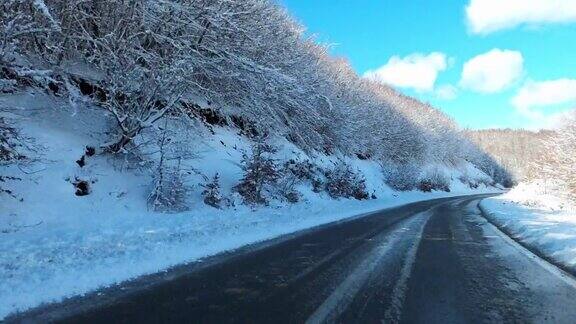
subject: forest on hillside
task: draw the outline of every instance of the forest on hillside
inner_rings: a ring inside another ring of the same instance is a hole
[[[513,177],[515,182],[527,182],[542,181],[551,186],[558,195],[576,200],[576,153],[576,113],[571,113],[557,129],[536,131],[505,129],[493,129],[468,131],[467,136],[480,147],[497,160],[499,164],[508,170]]]
[[[541,158],[544,151],[544,144],[546,140],[552,136],[554,132],[549,130],[533,131],[518,129],[485,129],[483,130],[471,130],[467,132],[467,136],[480,147],[494,157],[498,162],[501,165],[512,173],[516,182],[526,179],[533,178],[537,176],[534,162]]]
[[[393,89],[358,76],[344,59],[331,57],[328,47],[305,35],[304,28],[272,0],[188,0],[166,1],[102,0],[95,1],[5,0],[0,5],[0,92],[9,93],[30,87],[43,90],[53,96],[66,99],[76,108],[88,102],[99,107],[115,121],[109,140],[98,148],[98,154],[123,154],[136,152],[134,142],[145,130],[152,129],[163,139],[161,121],[170,118],[185,122],[197,118],[209,123],[234,125],[244,130],[245,135],[261,142],[272,136],[285,138],[307,153],[340,154],[378,161],[388,173],[389,185],[407,191],[417,186],[424,166],[436,163],[449,166],[467,160],[499,183],[510,186],[510,177],[505,169],[468,139],[451,118],[427,104],[401,94]],[[3,160],[13,159],[15,146],[10,144],[11,128],[4,128]],[[432,175],[442,181],[443,176]]]

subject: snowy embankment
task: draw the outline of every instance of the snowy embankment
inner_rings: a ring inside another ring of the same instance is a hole
[[[362,201],[345,199],[333,200],[325,193],[315,193],[308,187],[299,188],[303,198],[296,204],[272,202],[269,206],[253,209],[238,203],[231,207],[216,209],[203,204],[199,186],[205,176],[211,177],[219,171],[223,190],[228,195],[232,195],[231,188],[243,176],[239,164],[243,150],[249,148],[249,141],[230,128],[215,128],[212,135],[191,135],[180,140],[189,140],[194,149],[194,158],[182,162],[184,169],[193,170],[186,180],[191,189],[187,203],[190,210],[173,214],[155,213],[149,209],[146,201],[150,191],[151,172],[144,162],[124,161],[105,156],[90,156],[82,169],[76,162],[88,144],[96,146],[107,138],[107,122],[100,112],[86,107],[76,109],[65,102],[39,93],[0,96],[0,115],[15,124],[29,140],[32,159],[26,163],[10,165],[3,171],[20,179],[8,184],[17,199],[6,195],[0,196],[0,320],[9,314],[107,286],[249,244],[368,212],[421,200],[497,190],[482,185],[474,191],[457,179],[487,177],[467,163],[447,170],[451,177],[451,192],[395,192],[384,184],[381,167],[375,161],[348,159],[349,163],[362,172],[367,180],[367,188],[378,198]],[[77,178],[90,180],[91,194],[81,197],[75,196],[73,183]],[[282,142],[278,158],[282,160],[304,154],[288,142]],[[329,164],[334,162],[330,156],[318,156],[314,162]]]
[[[545,189],[546,185],[542,183],[535,183],[531,184],[522,184],[505,194],[500,196],[483,200],[480,206],[489,220],[515,239],[534,251],[573,273],[576,273],[576,208],[567,201],[554,195],[552,191]]]

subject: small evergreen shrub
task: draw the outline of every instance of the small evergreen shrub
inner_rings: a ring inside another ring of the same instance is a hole
[[[205,204],[211,206],[215,208],[222,208],[223,199],[220,192],[220,182],[219,175],[217,172],[214,177],[210,181],[203,185],[204,189],[202,192],[203,200]]]
[[[318,178],[314,178],[312,181],[312,191],[316,193],[318,193],[322,192],[324,188],[324,184],[322,180]]]
[[[20,137],[19,131],[15,128],[9,125],[4,118],[0,117],[0,162],[6,162],[25,159],[25,156],[18,152],[22,145],[22,140]]]
[[[15,128],[9,125],[4,118],[0,117],[0,166],[21,161],[26,159],[26,157],[18,151],[23,146],[19,131]],[[6,187],[6,183],[14,181],[20,181],[21,178],[10,176],[0,174],[0,194],[6,194],[16,199],[16,197],[12,190]]]
[[[179,168],[167,168],[160,171],[155,177],[155,186],[149,198],[149,204],[154,211],[170,213],[183,212],[187,210],[186,198],[189,190],[184,181],[184,175]]]
[[[267,200],[264,193],[268,186],[275,184],[280,176],[276,163],[272,156],[276,152],[276,148],[266,143],[262,138],[256,142],[253,146],[251,155],[243,154],[242,167],[244,171],[244,175],[239,184],[234,187],[234,190],[240,194],[246,204],[251,205],[267,204]]]
[[[285,196],[284,196],[289,203],[297,203],[300,199],[300,195],[297,191],[293,190],[291,191],[286,192]]]

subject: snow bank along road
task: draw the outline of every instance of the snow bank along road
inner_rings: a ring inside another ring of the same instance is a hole
[[[328,225],[244,249],[127,283],[122,286],[71,299],[61,304],[51,305],[9,318],[7,322],[123,322],[140,323],[155,322],[234,323],[319,323],[326,322],[355,323],[385,323],[538,322],[576,323],[576,282],[573,278],[538,258],[502,234],[482,217],[476,205],[486,194],[425,201],[383,211],[364,217]]]

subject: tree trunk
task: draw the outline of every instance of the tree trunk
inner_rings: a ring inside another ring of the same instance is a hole
[[[135,135],[137,135],[138,131],[134,131],[129,134],[122,134],[121,138],[116,142],[112,144],[104,146],[103,149],[104,152],[111,153],[115,154],[121,152],[125,147],[127,145],[131,142]]]

